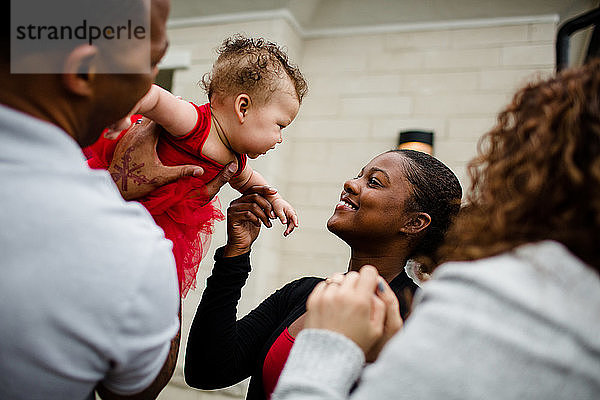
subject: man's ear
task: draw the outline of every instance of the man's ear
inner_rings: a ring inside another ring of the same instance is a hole
[[[96,72],[96,66],[98,50],[96,46],[85,44],[77,47],[70,52],[67,56],[64,64],[62,78],[63,83],[66,89],[74,94],[81,96],[90,96],[93,92],[92,84],[94,80]]]
[[[405,225],[402,227],[401,232],[409,234],[414,234],[418,233],[422,231],[429,226],[431,222],[431,218],[429,214],[421,212],[417,213],[414,213]]]
[[[251,105],[251,100],[249,94],[241,93],[235,98],[234,102],[235,112],[237,116],[240,123],[242,123],[246,120],[247,112]]]

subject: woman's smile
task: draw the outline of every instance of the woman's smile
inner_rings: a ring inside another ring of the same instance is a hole
[[[349,200],[348,196],[342,194],[340,200],[336,205],[335,210],[355,211],[359,209],[359,206],[354,203],[353,201]]]

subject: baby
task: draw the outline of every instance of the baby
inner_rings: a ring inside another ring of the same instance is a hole
[[[247,157],[253,159],[265,154],[282,142],[282,132],[296,117],[301,101],[308,87],[298,68],[289,63],[287,55],[275,44],[265,40],[235,36],[224,41],[212,70],[202,81],[210,102],[200,106],[180,99],[156,85],[138,102],[132,113],[142,115],[158,123],[168,132],[161,135],[157,147],[158,156],[165,165],[195,164],[201,166],[205,172],[201,177],[185,178],[157,189],[139,201],[150,211],[158,225],[165,231],[165,236],[173,241],[182,297],[194,286],[199,262],[207,249],[214,221],[224,219],[219,207],[212,202],[207,203],[202,191],[205,184],[215,176],[231,161],[237,162],[237,171],[229,184],[241,193],[255,185],[268,185],[267,181],[247,164]],[[276,216],[286,225],[285,237],[298,225],[298,219],[293,208],[278,193],[268,197]],[[109,140],[106,133],[101,140],[92,146],[93,157],[88,161],[91,167],[108,167],[112,153],[106,149],[115,147],[115,140]],[[130,173],[123,171],[112,175],[116,181],[120,174]]]

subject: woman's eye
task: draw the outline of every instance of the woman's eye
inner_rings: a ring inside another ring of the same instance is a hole
[[[373,178],[369,178],[368,183],[370,184],[368,185],[377,186],[381,186],[381,184],[377,179]]]
[[[284,129],[286,127],[284,125],[278,124],[280,130]]]

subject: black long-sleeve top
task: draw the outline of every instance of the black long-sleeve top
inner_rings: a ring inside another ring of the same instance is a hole
[[[287,284],[272,294],[247,315],[236,321],[238,302],[241,296],[241,291],[251,270],[250,261],[250,253],[234,257],[223,257],[223,247],[215,252],[215,265],[209,278],[189,333],[184,368],[185,379],[188,385],[201,389],[216,389],[231,386],[251,376],[247,399],[252,400],[265,400],[266,396],[263,389],[262,378],[263,363],[270,348],[281,332],[306,311],[306,301],[313,288],[324,278],[304,277]],[[399,299],[402,317],[406,316],[408,309],[403,291],[407,288],[414,293],[416,286],[404,272],[389,283]]]

